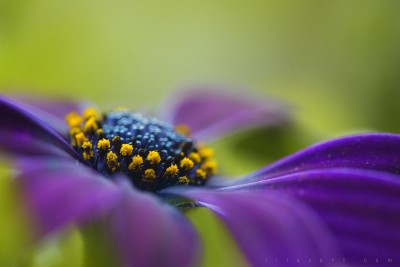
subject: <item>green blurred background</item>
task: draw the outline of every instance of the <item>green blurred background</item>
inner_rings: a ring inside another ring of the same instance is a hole
[[[399,113],[400,85],[400,1],[396,0],[277,1],[265,0],[260,1],[210,0],[193,1],[75,0],[64,1],[42,0],[0,0],[0,91],[6,93],[23,93],[39,96],[67,97],[89,100],[106,109],[118,106],[154,109],[170,92],[196,84],[224,85],[256,92],[284,100],[292,105],[296,123],[285,129],[261,130],[243,135],[238,134],[216,144],[224,174],[236,174],[246,172],[318,140],[351,132],[370,130],[400,132]],[[0,212],[9,214],[2,223],[0,243],[0,264],[11,267],[26,249],[28,234],[23,234],[21,222],[26,222],[15,209],[14,191],[7,189],[8,180],[2,180]],[[75,232],[62,242],[51,241],[34,248],[32,266],[82,266],[81,253],[82,242],[80,235]],[[205,214],[195,213],[189,216],[197,225],[207,225],[207,231],[201,229],[209,249],[217,246],[228,247],[230,242],[222,227],[212,223]],[[233,248],[217,259],[206,253],[205,265],[235,263],[237,258],[230,258]],[[264,147],[250,140],[260,140],[268,134]]]
[[[102,107],[112,107],[116,105],[155,107],[168,92],[187,85],[196,84],[218,84],[239,86],[285,99],[296,107],[296,114],[302,123],[324,133],[339,133],[352,129],[372,129],[388,131],[400,131],[396,115],[400,109],[397,100],[400,96],[398,88],[400,57],[400,2],[396,0],[330,1],[307,0],[303,1],[237,1],[231,0],[213,1],[209,0],[195,1],[176,0],[170,1],[136,1],[132,0],[104,1],[73,0],[65,1],[37,0],[0,0],[0,87],[3,92],[27,92],[42,95],[67,96],[92,100]]]

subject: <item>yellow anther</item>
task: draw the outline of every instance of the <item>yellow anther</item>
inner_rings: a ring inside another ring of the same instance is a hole
[[[122,144],[120,151],[120,154],[123,156],[131,156],[133,151],[133,146],[129,144]]]
[[[112,142],[119,142],[120,141],[120,137],[117,135],[113,137]]]
[[[76,145],[80,147],[84,144],[83,143],[87,141],[87,139],[84,134],[85,133],[79,132],[81,133],[78,133],[75,135]]]
[[[201,169],[205,171],[206,173],[211,174],[215,174],[217,170],[217,164],[215,160],[209,160],[205,161],[201,166]]]
[[[199,163],[201,162],[201,158],[199,154],[194,152],[191,152],[188,157],[195,163]]]
[[[194,167],[194,162],[190,159],[186,157],[184,158],[180,161],[180,168],[184,170],[189,170]]]
[[[152,165],[160,163],[161,159],[161,158],[158,152],[156,151],[150,151],[147,157],[148,160]]]
[[[178,172],[179,170],[176,164],[171,164],[170,167],[169,166],[166,170],[166,173],[171,176],[175,176]]]
[[[129,170],[136,170],[141,166],[139,165],[143,164],[143,158],[141,156],[137,155],[132,158],[132,161],[129,166],[128,165]]]
[[[190,181],[186,176],[183,176],[179,178],[178,183],[179,184],[184,185],[188,185]]]
[[[180,124],[175,126],[175,131],[178,133],[186,136],[189,137],[191,136],[190,128],[185,124]]]
[[[81,132],[81,129],[78,127],[74,127],[72,128],[71,128],[69,132],[70,136],[70,142],[72,146],[77,146],[77,144],[75,136],[76,135]]]
[[[82,144],[82,148],[84,149],[83,156],[84,159],[86,160],[90,160],[94,155],[92,148],[92,144],[88,141],[87,141]]]
[[[150,182],[152,182],[156,177],[156,175],[154,169],[146,169],[142,177],[145,181]]]
[[[97,110],[92,107],[90,107],[86,109],[83,112],[83,117],[86,121],[87,120],[92,117],[96,119],[98,115]]]
[[[198,154],[202,157],[200,158],[208,159],[214,156],[214,150],[212,148],[205,146],[201,148],[198,150]]]
[[[97,146],[98,149],[107,150],[110,148],[110,141],[108,139],[102,138],[104,139],[99,140]]]
[[[108,168],[109,168],[111,172],[115,172],[119,167],[120,165],[118,161],[118,156],[114,153],[111,150],[107,155],[107,162]]]
[[[93,133],[97,131],[98,130],[98,126],[95,118],[93,117],[90,118],[85,122],[84,127],[84,131],[89,133]]]
[[[207,175],[205,171],[201,169],[197,169],[196,171],[196,175],[197,177],[202,179],[205,180]]]
[[[97,129],[96,134],[99,135],[103,134],[103,130],[100,128],[101,129]]]
[[[70,112],[65,116],[65,120],[69,126],[70,128],[77,127],[81,124],[82,120],[81,116],[76,112]]]

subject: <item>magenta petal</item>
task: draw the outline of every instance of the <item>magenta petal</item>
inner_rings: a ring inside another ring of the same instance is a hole
[[[400,174],[400,135],[379,133],[372,134],[364,134],[345,137],[325,142],[312,146],[283,159],[272,164],[258,171],[240,179],[231,180],[226,183],[232,184],[241,184],[254,181],[267,179],[292,173],[315,169],[342,168],[353,168],[368,169],[396,174]]]
[[[276,194],[266,194],[254,192],[219,192],[208,190],[192,190],[186,191],[180,190],[182,195],[195,200],[201,205],[207,207],[216,213],[226,225],[249,261],[254,266],[263,266],[267,264],[276,264],[272,266],[294,266],[297,259],[301,260],[302,264],[307,261],[307,266],[330,266],[329,263],[325,265],[319,262],[319,258],[334,258],[339,259],[339,254],[337,246],[324,225],[309,208],[294,199]],[[275,259],[279,259],[279,263],[274,263]],[[312,259],[312,263],[308,263],[308,259]],[[289,263],[285,262],[289,258]]]
[[[184,217],[176,210],[169,206],[158,201],[154,196],[147,193],[141,193],[129,188],[124,188],[123,197],[114,211],[111,215],[111,225],[112,235],[115,236],[117,244],[117,251],[121,253],[123,265],[127,267],[134,266],[169,266],[173,267],[178,266],[192,266],[197,259],[199,247],[199,242],[196,232]]]
[[[80,158],[72,147],[63,139],[61,135],[45,122],[17,103],[5,97],[0,97],[0,126],[0,148],[9,150],[13,153],[30,154],[41,154],[46,152],[50,154],[55,151],[55,146],[60,149],[77,158]]]
[[[81,224],[97,218],[113,208],[119,196],[121,190],[115,185],[108,181],[98,174],[84,166],[80,166],[72,160],[67,162],[56,159],[46,158],[28,158],[20,161],[18,165],[21,171],[16,180],[20,185],[23,191],[29,210],[38,219],[38,230],[40,235],[46,234],[52,231],[59,229],[68,224],[73,223]]]
[[[175,125],[184,124],[189,126],[194,137],[200,140],[208,140],[234,131],[252,127],[260,127],[268,125],[275,125],[283,122],[287,122],[289,116],[288,108],[280,103],[269,100],[263,100],[243,94],[234,93],[220,88],[215,88],[215,90],[202,90],[198,89],[187,92],[182,91],[172,96],[165,104],[164,110],[161,110],[159,116]]]
[[[259,181],[225,188],[220,190],[230,191],[263,192],[267,195],[272,191],[280,193],[282,198],[294,196],[317,212],[320,218],[327,224],[338,240],[348,262],[357,266],[363,266],[363,259],[375,260],[377,258],[381,259],[381,263],[373,266],[387,266],[384,261],[391,258],[393,262],[400,263],[400,180],[397,175],[361,169],[330,169],[328,170],[312,170]]]

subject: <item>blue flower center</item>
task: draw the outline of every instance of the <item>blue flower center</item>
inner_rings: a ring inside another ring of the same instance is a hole
[[[122,173],[129,177],[133,185],[142,190],[156,192],[171,185],[204,185],[207,181],[216,172],[216,163],[213,157],[213,150],[206,146],[197,146],[195,142],[191,137],[188,127],[184,125],[174,127],[155,118],[123,110],[106,113],[101,116],[93,108],[89,108],[81,115],[73,111],[65,117],[70,127],[70,131],[67,138],[70,143],[82,157],[84,162],[98,171],[106,177],[112,178],[115,174]]]

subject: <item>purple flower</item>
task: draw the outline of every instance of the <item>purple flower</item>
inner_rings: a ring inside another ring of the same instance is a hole
[[[18,172],[17,180],[21,185],[29,206],[36,215],[40,237],[71,223],[84,224],[100,218],[105,219],[122,266],[195,266],[201,256],[202,245],[195,229],[185,217],[180,208],[207,207],[224,223],[252,266],[364,266],[370,264],[374,266],[400,266],[400,136],[393,134],[365,134],[346,137],[318,144],[301,151],[239,179],[226,179],[211,177],[212,172],[206,172],[206,186],[169,185],[180,183],[177,177],[159,187],[147,187],[141,179],[160,179],[161,174],[174,176],[175,172],[168,173],[167,168],[175,164],[191,183],[203,182],[192,170],[202,168],[194,159],[188,169],[178,161],[166,161],[172,150],[163,155],[154,147],[144,152],[118,147],[121,154],[114,162],[105,155],[101,156],[101,148],[93,148],[91,137],[86,140],[92,146],[72,145],[76,139],[65,137],[69,130],[62,119],[66,113],[74,110],[81,111],[83,107],[73,103],[35,103],[31,100],[23,103],[0,97],[0,147],[13,155]],[[286,118],[285,110],[278,105],[262,103],[211,92],[201,92],[175,99],[161,114],[161,118],[175,125],[186,124],[192,131],[193,139],[203,141],[241,128],[276,123]],[[88,125],[84,132],[110,139],[106,127],[115,133],[117,125],[120,137],[126,134],[123,125],[131,125],[132,121],[113,124],[114,113],[109,113],[106,119],[101,120],[103,133],[98,133],[93,125]],[[139,170],[125,162],[125,157],[144,153],[142,158],[149,166]],[[155,143],[131,136],[133,147],[150,146]],[[159,152],[160,160],[147,158],[150,150]],[[155,177],[144,172],[149,168],[154,169]],[[160,126],[163,134],[170,133],[168,127]],[[184,154],[198,150],[192,148],[186,150],[181,147]],[[182,144],[181,137],[172,137]],[[114,147],[118,141],[112,140]],[[134,120],[128,116],[123,119]]]

